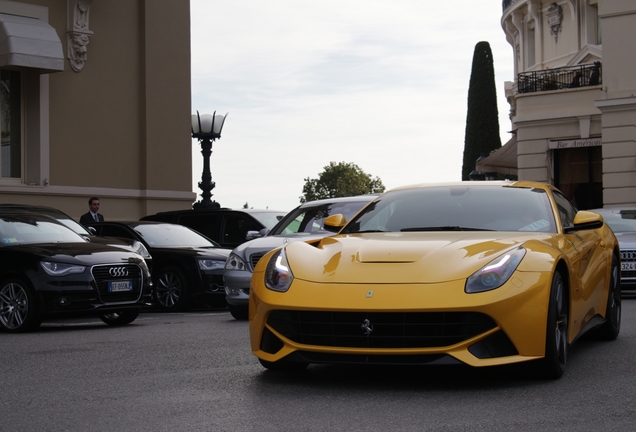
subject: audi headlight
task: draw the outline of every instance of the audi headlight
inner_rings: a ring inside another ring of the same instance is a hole
[[[294,278],[285,255],[284,248],[276,252],[271,256],[266,268],[265,275],[265,284],[268,289],[281,292],[286,292],[289,288]]]
[[[498,257],[476,272],[467,279],[465,289],[465,293],[477,293],[492,290],[500,287],[509,279],[516,269],[526,253],[526,248],[518,248]]]
[[[43,261],[41,264],[46,273],[52,276],[62,276],[72,274],[81,273],[85,271],[86,267],[84,266],[74,265],[62,263],[50,262]]]
[[[148,259],[152,258],[147,249],[141,242],[135,240],[132,245],[132,247],[136,253],[137,253],[143,257],[144,259]]]
[[[151,277],[151,273],[149,268],[145,260],[141,260],[137,263],[141,267],[144,274],[147,278],[149,278]]]
[[[198,263],[200,269],[206,271],[210,271],[224,268],[225,262],[221,260],[205,259],[200,259],[199,258]]]
[[[249,271],[247,266],[244,260],[242,259],[237,255],[233,253],[231,253],[225,264],[225,269],[228,270]]]

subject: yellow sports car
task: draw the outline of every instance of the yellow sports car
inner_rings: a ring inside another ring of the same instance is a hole
[[[465,364],[477,367],[533,361],[545,377],[559,378],[565,369],[569,345],[591,329],[602,339],[613,340],[619,335],[621,312],[620,285],[620,253],[617,239],[598,213],[577,210],[557,189],[544,183],[491,181],[444,183],[396,188],[376,198],[347,223],[341,215],[331,215],[324,223],[339,234],[314,241],[291,243],[262,257],[252,276],[249,309],[251,349],[267,369],[299,369],[311,363],[404,364]]]

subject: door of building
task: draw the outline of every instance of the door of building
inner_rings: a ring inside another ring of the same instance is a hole
[[[587,147],[563,148],[554,151],[555,173],[555,185],[579,210],[583,210],[603,207],[602,160],[602,146],[589,146]]]

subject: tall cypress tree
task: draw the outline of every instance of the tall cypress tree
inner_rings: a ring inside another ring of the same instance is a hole
[[[476,44],[474,51],[468,94],[468,102],[462,172],[462,180],[470,180],[469,175],[475,168],[476,161],[481,155],[486,156],[492,151],[501,147],[495,84],[493,58],[489,43],[483,41]]]

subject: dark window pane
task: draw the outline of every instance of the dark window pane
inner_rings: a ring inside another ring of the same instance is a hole
[[[0,116],[1,122],[0,177],[9,178],[21,178],[21,173],[22,158],[21,151],[21,119],[20,115],[21,109],[21,95],[20,72],[7,70],[2,70],[0,74],[0,103],[1,109]]]

